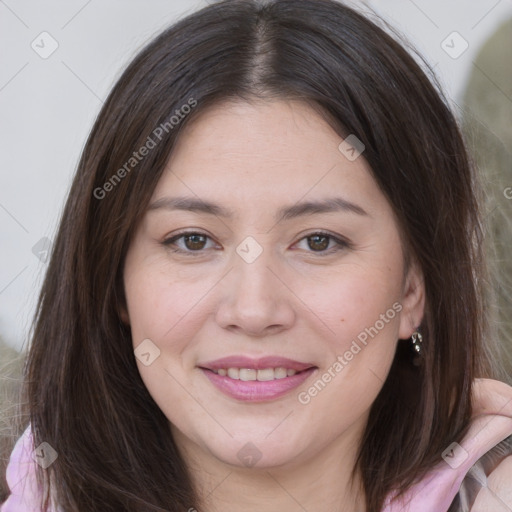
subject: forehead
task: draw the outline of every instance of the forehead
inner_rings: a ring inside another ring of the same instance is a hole
[[[195,148],[200,148],[202,153],[195,151],[195,155],[188,154],[186,158],[196,157],[200,160],[205,152],[216,161],[221,161],[228,157],[231,161],[242,160],[247,166],[251,162],[266,159],[268,163],[277,166],[290,161],[295,162],[301,158],[307,166],[311,159],[319,160],[320,154],[329,148],[329,153],[339,156],[335,151],[340,138],[321,116],[318,112],[306,103],[294,100],[261,100],[250,102],[231,100],[210,106],[196,117],[181,133],[173,152],[173,160],[178,160],[181,152]]]
[[[153,195],[153,201],[169,193],[192,196],[205,200],[212,199],[246,210],[252,206],[264,208],[302,200],[315,199],[344,195],[347,200],[367,202],[369,210],[385,206],[385,201],[372,176],[367,162],[361,157],[351,162],[338,148],[343,139],[314,108],[305,103],[293,100],[274,100],[253,102],[231,101],[212,106],[202,112],[180,133],[164,173]]]

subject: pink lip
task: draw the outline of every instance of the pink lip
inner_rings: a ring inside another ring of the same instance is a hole
[[[305,370],[315,366],[314,364],[300,362],[286,358],[275,356],[269,356],[257,359],[253,359],[246,356],[238,355],[227,357],[208,362],[198,364],[197,367],[213,370],[233,368],[261,369],[282,367],[296,370],[297,372]]]
[[[276,399],[286,394],[300,385],[311,375],[318,369],[315,366],[294,375],[281,379],[277,379],[270,381],[247,381],[235,380],[225,376],[221,376],[208,369],[201,368],[202,371],[214,386],[227,395],[238,400],[250,402],[263,402]]]
[[[243,356],[233,356],[198,365],[204,374],[215,387],[225,394],[238,400],[252,402],[263,402],[273,400],[285,395],[300,385],[317,370],[317,367],[309,363],[304,363],[284,358],[271,356],[258,359],[253,359]],[[232,367],[254,369],[261,369],[282,367],[295,370],[300,373],[280,379],[269,381],[246,381],[238,380],[216,374],[213,370],[226,369]]]

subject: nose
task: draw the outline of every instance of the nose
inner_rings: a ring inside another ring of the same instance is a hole
[[[219,326],[230,331],[238,331],[252,337],[262,337],[281,332],[290,328],[295,320],[294,295],[284,273],[279,271],[269,255],[271,250],[264,250],[260,256],[250,264],[237,254],[234,255],[234,267],[219,284],[221,296],[220,303],[216,313],[216,320]]]

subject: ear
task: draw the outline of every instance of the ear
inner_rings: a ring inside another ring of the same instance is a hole
[[[117,295],[117,310],[120,318],[123,323],[128,326],[130,325],[130,321],[125,297],[124,290],[121,291],[123,292],[119,292],[115,295]]]
[[[130,322],[128,312],[126,306],[122,305],[120,306],[119,307],[119,315],[123,323],[127,325],[128,327],[130,324]]]
[[[128,326],[130,325],[130,321],[127,307],[126,302],[126,296],[124,288],[124,282],[118,279],[116,283],[116,294],[115,292],[117,310],[120,318],[123,323]]]
[[[404,285],[402,299],[402,310],[400,316],[399,339],[406,339],[410,338],[420,324],[424,316],[425,298],[425,290],[423,273],[415,260],[410,266],[404,281]]]

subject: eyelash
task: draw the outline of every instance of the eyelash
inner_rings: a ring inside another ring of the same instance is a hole
[[[342,250],[351,248],[351,244],[347,241],[337,237],[328,232],[322,231],[316,231],[306,235],[299,240],[299,242],[308,238],[318,235],[326,237],[335,242],[338,245],[328,250],[320,251],[308,251],[321,257],[330,255]],[[190,250],[185,250],[178,248],[173,248],[170,246],[174,246],[176,241],[186,236],[195,235],[199,235],[211,240],[210,236],[197,231],[185,231],[172,236],[161,243],[175,253],[186,254],[188,255],[199,256],[204,253],[204,249],[194,251]]]

